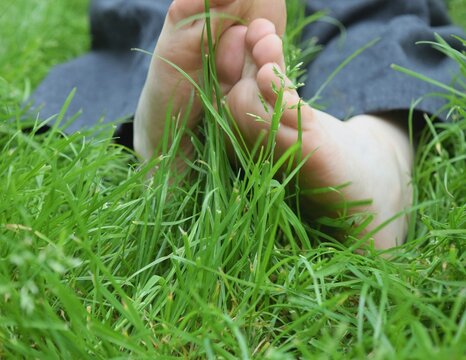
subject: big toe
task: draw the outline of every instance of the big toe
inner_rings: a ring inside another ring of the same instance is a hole
[[[274,108],[277,101],[281,101],[281,109],[282,113],[281,120],[281,124],[294,130],[299,130],[306,131],[311,129],[312,122],[310,121],[314,116],[314,111],[307,104],[303,102],[295,88],[294,84],[288,78],[284,73],[280,71],[280,65],[276,63],[265,63],[259,70],[256,78],[257,86],[264,101],[274,106]],[[279,94],[281,94],[281,98],[279,100]],[[306,119],[305,122],[300,120]]]
[[[268,63],[259,70],[256,78],[244,78],[228,93],[227,102],[233,117],[243,138],[250,147],[255,146],[257,142],[265,139],[270,133],[273,121],[278,119],[279,125],[276,134],[277,155],[281,155],[291,146],[299,140],[299,130],[304,131],[308,130],[309,121],[313,115],[312,110],[308,105],[303,103],[295,90],[291,89],[279,89],[283,84],[281,79],[277,75],[278,64]],[[277,101],[281,101],[280,106],[276,106]],[[277,96],[281,91],[282,97]]]

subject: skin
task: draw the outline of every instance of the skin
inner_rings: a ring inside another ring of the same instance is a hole
[[[305,196],[305,201],[313,214],[338,214],[335,210],[329,210],[330,206],[347,201],[372,200],[371,204],[350,209],[350,213],[365,212],[373,214],[374,218],[365,231],[371,231],[411,205],[411,172],[414,151],[410,144],[406,129],[400,126],[405,120],[392,114],[372,114],[360,115],[343,122],[325,113],[313,109],[303,102],[285,75],[285,64],[281,37],[286,25],[285,1],[277,0],[218,0],[211,1],[213,13],[226,13],[246,20],[246,25],[237,25],[232,22],[213,18],[214,33],[219,36],[216,60],[219,78],[228,105],[242,135],[248,145],[253,147],[260,136],[269,132],[271,119],[277,98],[271,84],[280,87],[281,83],[275,72],[280,72],[285,82],[285,92],[282,104],[285,108],[276,140],[276,156],[280,156],[298,140],[298,103],[301,109],[302,148],[303,158],[312,153],[300,173],[301,188],[337,187],[343,184],[350,184],[336,192]],[[135,120],[135,149],[145,159],[151,158],[161,137],[165,123],[165,111],[169,102],[173,101],[174,113],[183,113],[183,106],[191,98],[192,86],[174,69],[158,57],[163,57],[176,64],[196,80],[200,74],[202,62],[200,45],[204,20],[198,20],[180,28],[175,25],[182,20],[203,11],[204,0],[175,0],[170,8],[163,31],[157,46],[145,87],[142,93]],[[374,235],[375,246],[380,249],[387,249],[402,243],[406,235],[408,220],[407,216],[400,216]],[[188,119],[188,128],[195,129],[198,124],[201,107],[196,98]],[[192,151],[192,146],[187,138],[182,141],[182,149],[188,156]],[[266,122],[258,122],[248,114],[260,116]],[[261,101],[259,94],[265,99],[268,110]]]

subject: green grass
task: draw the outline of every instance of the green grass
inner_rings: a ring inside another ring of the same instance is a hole
[[[190,165],[195,169],[188,185],[172,172],[173,150],[166,147],[165,156],[144,167],[136,164],[132,155],[111,142],[112,129],[104,127],[96,138],[85,134],[64,135],[56,128],[43,135],[19,132],[20,102],[52,65],[84,51],[88,45],[84,1],[19,0],[0,3],[0,72],[2,85],[0,97],[0,358],[186,358],[349,359],[462,359],[466,351],[466,252],[466,98],[449,95],[453,123],[429,125],[419,141],[415,172],[415,203],[408,243],[391,253],[392,260],[386,260],[373,250],[363,256],[353,252],[356,245],[347,220],[320,219],[305,225],[292,209],[296,199],[285,180],[275,181],[276,165],[266,153],[261,163],[252,163],[246,153],[237,151],[247,170],[240,175],[227,164],[220,127],[229,128],[226,116],[209,111],[203,129],[208,143],[196,142],[200,160]],[[291,29],[302,20],[297,3],[289,0]],[[342,243],[333,238],[327,228],[348,229],[348,239]],[[291,64],[300,60],[291,38],[287,47]],[[161,168],[148,183],[147,172],[156,163]],[[466,59],[458,53],[457,60],[466,72]]]
[[[78,0],[56,1],[45,1],[5,0],[0,3],[0,22],[1,26],[0,33],[0,82],[2,77],[9,86],[9,95],[18,98],[28,94],[30,89],[35,87],[47,73],[51,66],[60,63],[81,53],[88,47],[89,39],[87,28],[87,1]],[[6,85],[3,80],[1,85]]]
[[[464,28],[466,28],[466,0],[447,0],[448,5],[451,11],[451,16],[454,22]]]

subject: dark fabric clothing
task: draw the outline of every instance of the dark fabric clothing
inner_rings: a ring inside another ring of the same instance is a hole
[[[66,99],[75,87],[76,93],[68,109],[68,117],[81,111],[81,115],[65,130],[71,132],[90,127],[100,120],[105,123],[132,117],[136,109],[137,103],[149,68],[151,56],[131,49],[140,49],[152,52],[162,28],[167,10],[171,2],[170,0],[91,0],[90,13],[90,22],[92,45],[90,53],[64,64],[56,66],[39,86],[32,96],[33,103],[40,107],[40,118],[45,119],[60,112]],[[120,135],[129,127],[119,129]]]
[[[330,17],[338,20],[346,29],[342,34],[337,25],[321,22],[308,27],[305,32],[304,38],[316,37],[324,46],[323,50],[308,68],[306,85],[302,90],[302,94],[305,99],[312,98],[320,87],[338,66],[356,51],[375,39],[380,40],[351,61],[322,92],[318,103],[324,106],[326,111],[338,118],[343,119],[359,114],[410,109],[412,102],[427,94],[441,91],[437,87],[391,69],[392,64],[399,65],[446,84],[450,85],[459,71],[456,63],[429,45],[423,44],[414,45],[419,41],[434,41],[434,33],[438,34],[458,49],[462,46],[452,35],[465,36],[461,29],[452,26],[443,0],[310,0],[306,8],[309,13],[327,10]],[[432,114],[436,113],[444,103],[440,97],[430,97],[417,106],[418,110]],[[444,120],[447,114],[443,113],[439,117]]]
[[[434,31],[453,44],[452,34],[464,36],[461,30],[451,25],[443,0],[308,0],[306,9],[309,14],[322,10],[328,10],[328,16],[333,17],[343,24],[346,30],[343,36],[338,27],[322,20],[312,24],[304,31],[304,38],[314,37],[325,46],[323,50],[309,66],[306,86],[300,90],[305,99],[312,98],[331,73],[350,55],[373,40],[379,39],[377,43],[358,56],[334,78],[322,93],[319,102],[325,106],[325,110],[338,118],[343,119],[359,114],[410,108],[412,101],[426,94],[440,90],[431,85],[391,70],[390,64],[398,64],[442,82],[450,84],[458,69],[455,63],[428,45],[413,45],[419,40],[433,40]],[[162,28],[166,12],[171,0],[93,0],[90,10],[91,23],[92,51],[87,55],[54,68],[32,96],[33,102],[41,107],[40,118],[46,118],[59,112],[68,94],[76,87],[77,91],[68,111],[69,117],[81,110],[81,115],[67,130],[71,132],[91,126],[101,119],[104,123],[130,117],[134,114],[150,63],[150,56],[130,49],[137,48],[152,51]],[[418,110],[434,114],[442,104],[442,99],[430,98],[418,105]],[[127,126],[120,133],[129,131]]]

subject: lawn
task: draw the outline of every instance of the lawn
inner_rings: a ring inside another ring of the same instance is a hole
[[[21,104],[53,65],[82,53],[88,48],[86,0],[5,0],[0,5],[0,358],[81,359],[109,358],[160,359],[182,358],[269,359],[463,359],[466,351],[466,95],[449,92],[452,123],[440,124],[426,119],[427,126],[419,140],[414,177],[415,192],[411,226],[406,244],[382,256],[372,248],[364,255],[357,253],[357,229],[352,229],[350,219],[322,218],[306,223],[294,209],[297,199],[288,178],[276,178],[277,166],[266,153],[262,162],[254,163],[243,154],[246,170],[240,174],[227,164],[220,127],[228,125],[224,118],[208,114],[203,129],[208,142],[197,141],[198,158],[188,184],[174,174],[172,163],[176,147],[166,149],[166,156],[140,166],[132,153],[111,142],[112,126],[66,136],[57,127],[44,134],[37,133],[40,123],[47,119],[28,119],[32,127],[28,133],[20,131]],[[452,16],[460,23],[465,21],[466,1],[451,0]],[[289,0],[290,28],[303,20],[297,2]],[[292,43],[289,38],[289,61],[298,62]],[[456,57],[466,75],[466,57],[458,53]],[[335,230],[348,234],[343,241],[334,238]],[[160,170],[149,178],[148,173],[156,163]]]

